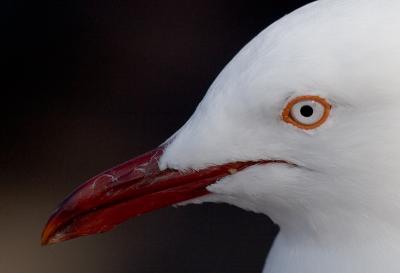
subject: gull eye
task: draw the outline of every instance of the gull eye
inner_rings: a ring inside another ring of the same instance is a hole
[[[331,106],[329,102],[323,98],[316,96],[301,96],[295,98],[288,102],[284,109],[282,113],[282,119],[286,122],[295,126],[299,128],[308,130],[316,128],[323,124],[327,119],[331,110]]]

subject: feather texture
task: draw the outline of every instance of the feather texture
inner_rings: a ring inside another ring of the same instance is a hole
[[[321,0],[310,4],[281,19],[262,32],[240,51],[219,75],[189,121],[175,134],[160,161],[160,168],[193,169],[235,161],[274,159],[292,161],[296,166],[277,164],[255,166],[225,178],[208,188],[214,194],[190,201],[191,203],[212,202],[226,202],[251,211],[267,214],[280,226],[281,230],[273,246],[266,264],[264,273],[400,273],[400,28],[400,0]],[[328,100],[333,106],[327,122],[317,129],[305,131],[281,121],[281,111],[289,99],[303,95],[318,95]]]

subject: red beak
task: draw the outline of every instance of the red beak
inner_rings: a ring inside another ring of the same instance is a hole
[[[263,161],[235,162],[217,166],[213,166],[197,171],[180,172],[172,169],[159,170],[158,162],[163,153],[163,146],[153,150],[106,171],[90,179],[80,186],[67,197],[49,219],[42,233],[42,244],[45,245],[60,242],[81,236],[105,232],[128,219],[156,209],[164,207],[207,194],[206,187],[224,177],[253,165],[261,163],[267,163],[272,161]]]

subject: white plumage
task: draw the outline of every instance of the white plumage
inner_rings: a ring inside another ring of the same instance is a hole
[[[193,200],[190,203],[213,202],[224,202],[270,216],[281,228],[267,260],[264,273],[400,273],[400,0],[322,0],[308,5],[279,20],[261,33],[243,49],[225,68],[212,85],[191,119],[175,134],[160,161],[160,168],[193,169],[235,161],[278,159],[289,161],[297,165],[273,164],[254,166],[225,178],[208,188],[213,194]],[[288,100],[299,95],[318,95],[332,102],[332,110],[326,123],[316,129],[305,131],[283,122],[281,118],[282,109]]]

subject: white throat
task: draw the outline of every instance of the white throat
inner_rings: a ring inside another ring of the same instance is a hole
[[[308,238],[294,234],[286,234],[284,229],[279,233],[274,243],[269,255],[263,273],[270,273],[371,273],[381,272],[390,273],[396,273],[400,272],[400,264],[398,260],[400,256],[400,231],[396,228],[370,219],[366,219],[360,223],[358,218],[356,224],[337,221],[336,225],[331,226],[330,230],[325,230],[326,234],[321,233],[318,238],[312,237]]]
[[[278,180],[275,176],[285,172],[287,180],[298,177],[303,170],[282,165],[278,166],[255,167],[238,173],[207,188],[215,194],[198,199],[193,203],[198,203],[207,201],[228,203],[248,210],[268,215],[281,228],[267,258],[264,273],[396,273],[400,272],[400,223],[395,211],[397,210],[396,199],[388,193],[384,194],[385,198],[378,197],[376,203],[372,197],[346,203],[347,198],[339,203],[331,203],[325,196],[326,205],[320,205],[318,194],[314,195],[308,194],[306,188],[301,184],[302,191],[308,198],[303,197],[300,201],[283,195],[286,191],[290,190],[289,183],[282,178]],[[268,184],[269,188],[264,193],[258,190],[262,185]],[[286,185],[282,190],[282,196],[278,188],[282,184]],[[317,184],[309,186],[317,191]],[[378,194],[377,188],[373,193]]]

